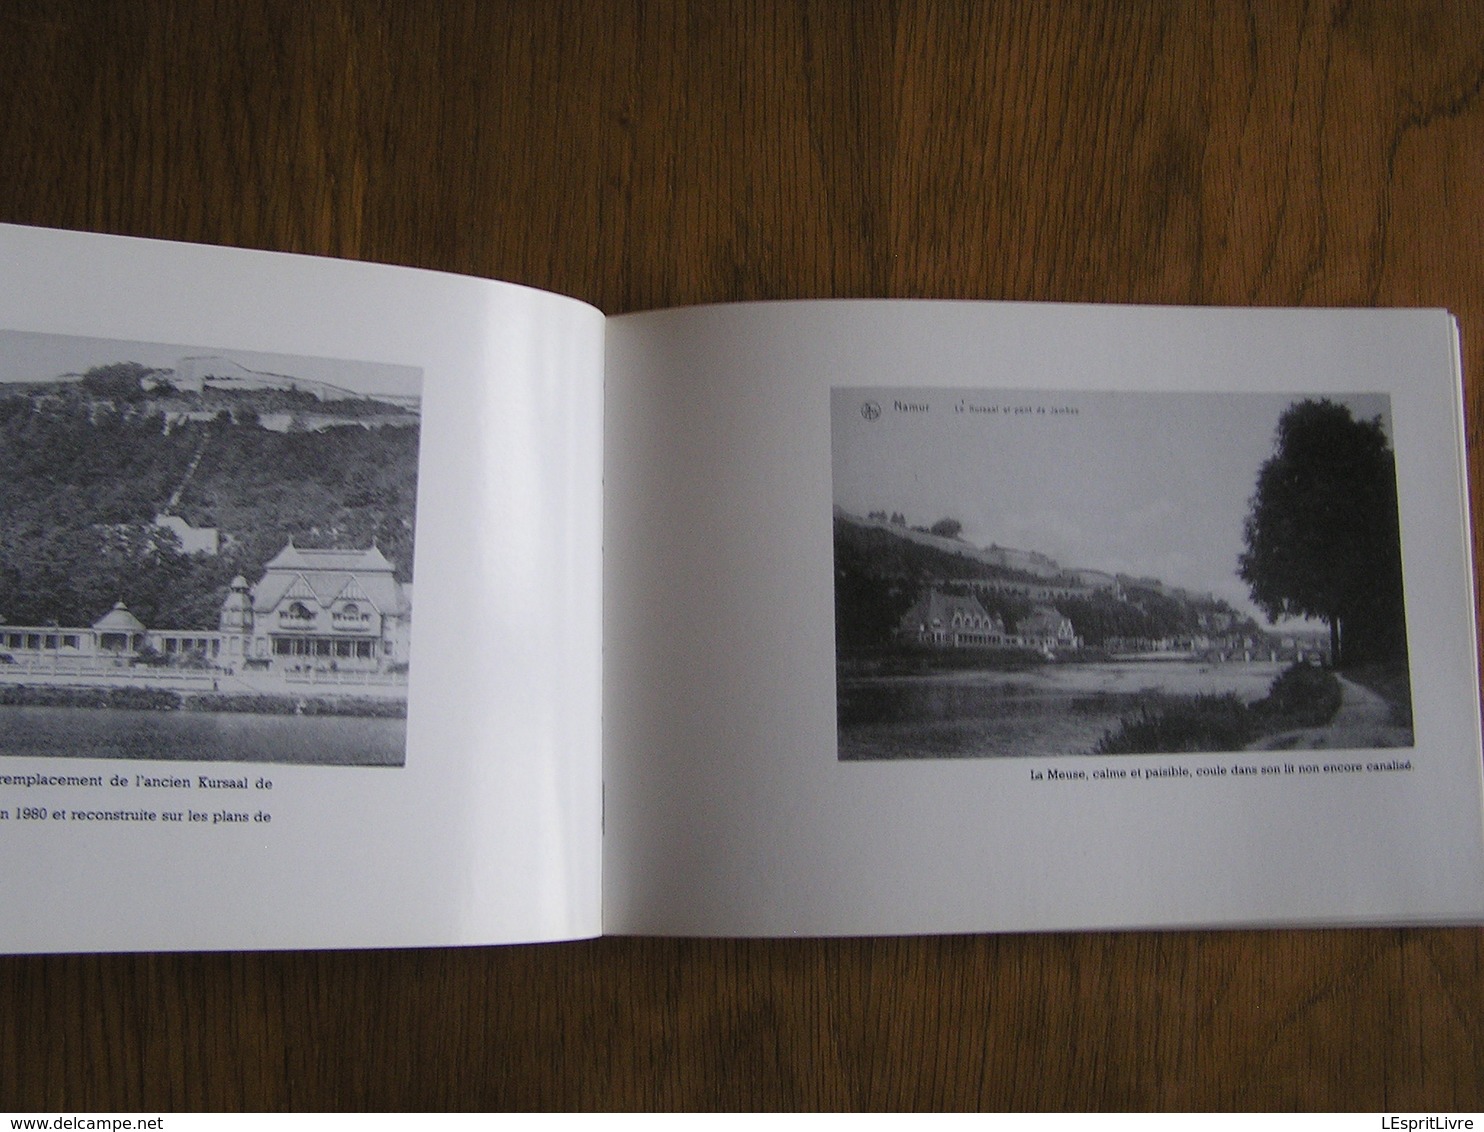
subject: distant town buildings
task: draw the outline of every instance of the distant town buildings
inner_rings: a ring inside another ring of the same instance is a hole
[[[932,590],[917,600],[901,619],[898,632],[899,639],[912,644],[951,648],[1011,647],[1002,618],[988,613],[975,597],[951,595]]]
[[[836,520],[863,529],[884,531],[897,540],[948,553],[963,561],[964,575],[938,557],[883,553],[878,577],[919,596],[898,622],[892,635],[896,644],[940,650],[1020,649],[1058,656],[1080,653],[1079,659],[1154,660],[1192,659],[1215,663],[1265,661],[1329,662],[1328,633],[1264,632],[1214,594],[1170,585],[1157,578],[1081,567],[1064,567],[1045,554],[997,546],[977,547],[935,529],[957,527],[956,521],[942,519],[933,530],[910,526],[900,512],[873,511],[863,519],[835,507]],[[988,610],[992,606],[1009,610],[1032,606],[1013,626]],[[1127,635],[1109,631],[1115,625],[1138,625],[1142,622],[1154,631]],[[1058,606],[1089,619],[1083,627],[1093,644]]]
[[[917,600],[902,617],[897,632],[898,641],[930,647],[956,649],[1030,649],[1042,652],[1078,650],[1082,644],[1071,621],[1052,607],[1038,606],[1017,624],[1014,632],[1008,632],[1002,618],[985,610],[976,597],[948,594],[932,589]]]
[[[1017,632],[1025,646],[1043,651],[1059,651],[1074,650],[1081,647],[1082,641],[1077,635],[1071,620],[1052,607],[1038,606],[1028,615],[1017,623]]]
[[[375,546],[362,550],[318,550],[295,547],[291,540],[267,565],[255,585],[240,575],[232,581],[215,629],[167,630],[147,628],[121,601],[88,628],[0,625],[0,663],[78,662],[80,669],[158,659],[168,663],[206,665],[232,671],[244,668],[274,671],[325,669],[368,672],[405,671],[410,645],[411,587],[398,581],[391,563]]]

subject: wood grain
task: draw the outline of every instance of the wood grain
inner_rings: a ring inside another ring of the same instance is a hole
[[[159,4],[10,0],[0,10],[0,220],[359,258],[494,276],[566,292],[614,312],[699,302],[827,296],[905,296],[1176,303],[1448,306],[1463,322],[1473,499],[1477,499],[1484,342],[1484,9],[1473,3],[737,3],[214,2]],[[750,941],[607,940],[558,946],[407,952],[0,958],[0,1107],[51,1110],[235,1108],[1252,1108],[1477,1109],[1484,1106],[1484,934],[1471,929]]]

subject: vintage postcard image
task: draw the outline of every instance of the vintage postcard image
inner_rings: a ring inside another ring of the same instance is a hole
[[[1178,393],[837,388],[831,392],[838,758],[850,760],[1135,754],[1251,750],[1411,748],[1413,741],[1405,605],[1389,395]]]

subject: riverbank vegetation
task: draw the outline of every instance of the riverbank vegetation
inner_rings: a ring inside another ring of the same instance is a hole
[[[1123,718],[1119,727],[1106,733],[1093,750],[1093,754],[1146,754],[1241,750],[1262,737],[1286,731],[1327,725],[1339,709],[1342,696],[1340,684],[1330,671],[1306,664],[1295,664],[1278,675],[1265,698],[1249,704],[1232,694],[1185,696],[1159,694],[1150,696],[1137,713]]]
[[[359,696],[325,696],[253,693],[185,692],[167,689],[126,686],[104,686],[0,685],[0,705],[56,707],[107,708],[147,711],[217,712],[272,715],[343,716],[385,718],[406,718],[406,702],[400,699]]]

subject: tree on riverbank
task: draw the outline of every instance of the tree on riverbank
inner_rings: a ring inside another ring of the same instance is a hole
[[[1339,667],[1371,661],[1392,661],[1405,658],[1405,629],[1394,457],[1379,419],[1356,421],[1347,407],[1324,399],[1294,402],[1279,419],[1274,455],[1261,466],[1244,529],[1245,551],[1240,555],[1238,574],[1248,585],[1254,601],[1271,618],[1302,616],[1323,619],[1330,628],[1332,658]]]

